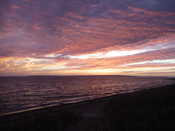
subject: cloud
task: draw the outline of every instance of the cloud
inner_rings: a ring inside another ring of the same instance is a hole
[[[131,2],[131,4],[135,5],[137,7],[149,9],[153,10],[162,11],[175,11],[174,7],[175,3],[173,0],[165,0],[167,1],[163,0],[144,0],[140,1],[134,0],[130,0]]]
[[[109,58],[118,57],[127,56],[139,54],[150,52],[162,50],[167,49],[175,48],[175,45],[171,44],[174,43],[175,43],[175,41],[171,42],[173,43],[167,44],[161,44],[149,46],[145,46],[143,49],[131,50],[122,50],[124,51],[118,50],[113,50],[106,52],[100,52],[89,54],[79,55],[75,56],[71,55],[64,56],[65,58],[76,59],[102,59]]]
[[[9,8],[9,4],[10,4],[9,0],[1,0],[0,3],[0,31],[3,31],[4,30],[5,22],[6,22],[5,19],[5,13],[7,8]]]
[[[58,7],[50,8],[56,1],[49,3],[45,8],[45,5],[49,1],[45,1],[44,5],[41,5],[41,9],[37,9],[39,2],[31,2],[33,7],[25,4],[21,5],[21,4],[16,3],[11,7],[19,7],[19,11],[14,13],[9,11],[7,13],[9,17],[3,19],[8,22],[6,22],[6,26],[4,26],[5,31],[1,32],[0,41],[2,45],[0,51],[6,53],[1,55],[6,56],[14,55],[19,56],[24,54],[28,55],[34,53],[39,54],[46,54],[50,52],[57,52],[61,54],[75,54],[89,52],[98,50],[103,48],[107,48],[115,45],[122,46],[128,44],[132,44],[141,41],[153,39],[161,37],[174,32],[175,28],[172,23],[174,23],[174,18],[173,20],[174,13],[161,12],[155,11],[151,11],[144,9],[134,7],[130,7],[126,9],[121,9],[107,8],[106,12],[100,12],[95,15],[97,16],[91,15],[93,16],[82,14],[83,10],[78,12],[76,11],[72,11],[73,7],[69,7],[70,10],[63,11],[62,7]],[[25,12],[30,10],[28,9],[32,10],[29,16],[24,16]],[[62,9],[62,15],[54,13]],[[13,50],[9,49],[13,45]],[[50,19],[50,15],[54,15]],[[98,2],[97,4],[96,4],[98,9]],[[92,6],[89,4],[86,6]],[[87,13],[90,10],[86,10]],[[13,44],[10,43],[13,41]],[[20,50],[24,50],[23,52]]]
[[[52,0],[52,2],[47,0],[40,0],[36,1],[30,0],[17,0],[15,1],[2,1],[0,12],[0,17],[3,23],[2,26],[3,30],[0,30],[0,66],[3,67],[0,72],[0,73],[9,72],[20,74],[23,72],[28,74],[33,73],[60,73],[62,74],[70,72],[88,73],[93,72],[100,73],[102,69],[106,72],[115,73],[119,73],[122,68],[118,69],[120,65],[127,65],[127,68],[126,72],[132,71],[136,71],[133,66],[132,63],[138,66],[149,67],[149,64],[156,64],[162,67],[167,65],[161,65],[154,62],[160,61],[165,62],[175,57],[174,51],[175,31],[175,13],[173,8],[168,9],[167,6],[175,3],[168,0],[166,3],[162,0],[145,0],[141,1],[135,0],[125,0],[121,1],[107,0],[88,1],[78,0],[74,1]]]
[[[166,59],[164,60],[157,60],[145,61],[133,63],[130,63],[123,66],[126,66],[138,65],[151,64],[175,64],[175,59]]]

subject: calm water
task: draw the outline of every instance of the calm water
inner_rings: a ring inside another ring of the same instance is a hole
[[[158,78],[147,78],[131,77],[109,76],[75,76],[57,77],[49,76],[41,77],[33,76],[31,77],[0,77],[0,114],[10,112],[18,111],[32,108],[37,107],[41,107],[51,105],[66,103],[72,103],[92,99],[103,97],[107,96],[121,93],[132,92],[136,90],[140,90],[146,88],[158,87],[166,85],[173,82],[170,80]]]

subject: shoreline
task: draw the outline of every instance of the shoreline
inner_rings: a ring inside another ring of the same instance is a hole
[[[130,93],[126,93],[109,96],[102,98],[75,103],[69,104],[65,104],[56,106],[48,107],[41,109],[32,110],[15,114],[0,116],[0,129],[9,130],[25,130],[29,131],[36,130],[45,130],[43,129],[52,130],[59,130],[63,131],[74,130],[78,131],[87,130],[97,131],[100,130],[116,130],[139,129],[146,130],[150,129],[153,130],[161,128],[168,129],[175,129],[173,123],[175,120],[175,84],[164,87],[145,89]]]
[[[107,99],[111,97],[112,97],[125,94],[127,95],[128,94],[135,93],[151,89],[157,88],[161,88],[165,87],[165,86],[162,86],[158,87],[154,87],[139,89],[140,88],[128,91],[120,92],[119,92],[115,94],[101,97],[97,98],[88,99],[77,102],[67,103],[57,103],[45,105],[36,106],[28,108],[15,111],[8,112],[2,113],[0,114],[0,118],[2,117],[14,115],[18,115],[20,113],[24,113],[34,111],[40,110],[44,110],[48,108],[58,108],[65,107],[73,105],[81,104],[85,103],[83,104],[90,102]],[[170,86],[175,85],[175,82],[173,82],[173,85],[172,83],[167,85],[166,86]],[[175,80],[175,79],[171,79],[174,81]]]

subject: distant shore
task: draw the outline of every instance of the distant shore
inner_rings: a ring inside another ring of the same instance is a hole
[[[93,100],[72,104],[65,105],[61,106],[50,107],[43,109],[38,109],[10,115],[2,116],[0,118],[0,130],[4,130],[9,131],[15,130],[22,131],[22,130],[29,131],[41,130],[56,131],[56,130],[63,131],[121,131],[136,130],[147,131],[154,130],[167,129],[171,130],[175,129],[175,84],[164,87],[148,89],[146,89],[132,93],[120,94],[99,99]]]

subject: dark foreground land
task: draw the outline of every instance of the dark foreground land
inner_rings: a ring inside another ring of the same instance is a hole
[[[139,91],[134,93],[122,94],[96,100],[77,103],[77,104],[64,105],[60,107],[51,107],[43,109],[36,110],[5,116],[0,116],[0,131],[36,131],[41,130],[56,131],[129,131],[133,130],[150,131],[154,131],[162,129],[167,130],[175,130],[175,85],[165,87],[150,89]]]

